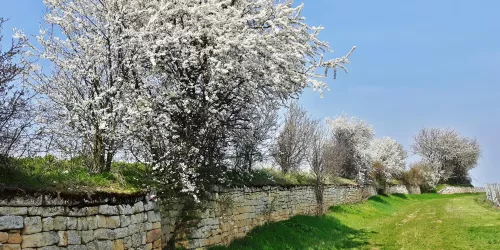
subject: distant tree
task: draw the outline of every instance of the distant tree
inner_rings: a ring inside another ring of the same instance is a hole
[[[324,209],[323,203],[324,187],[327,180],[332,178],[335,174],[333,167],[334,167],[332,160],[336,159],[335,151],[332,150],[333,141],[329,129],[323,125],[320,121],[317,121],[311,124],[312,130],[310,140],[310,145],[308,149],[307,161],[315,177],[315,189],[317,205],[317,214],[322,214]]]
[[[370,142],[374,135],[372,127],[365,122],[355,117],[347,117],[345,114],[334,119],[328,119],[327,121],[330,127],[335,143],[334,149],[341,158],[339,161],[341,164],[338,168],[339,173],[342,177],[356,180],[359,183],[364,183],[369,182],[369,172],[371,168],[371,161],[369,151]]]
[[[267,157],[267,153],[270,148],[270,141],[276,131],[278,124],[278,111],[275,106],[265,105],[260,105],[250,110],[249,119],[252,122],[246,127],[236,130],[232,143],[232,156],[229,157],[233,160],[234,167],[240,170],[250,171],[256,163],[264,161]]]
[[[424,161],[428,163],[435,175],[439,176],[439,181],[457,184],[470,184],[470,179],[468,175],[469,170],[477,166],[478,160],[481,154],[480,146],[476,139],[467,138],[462,136],[454,130],[449,129],[429,128],[424,128],[418,133],[412,146],[413,151],[417,154],[422,157]]]
[[[2,48],[3,38],[2,31],[2,27],[6,20],[0,17],[0,157],[5,157],[14,153],[19,154],[23,154],[29,136],[28,131],[32,124],[34,119],[31,112],[31,106],[29,100],[31,96],[21,84],[16,84],[15,82],[26,68],[22,63],[16,62],[16,58],[22,53],[25,41],[21,39],[13,40],[7,49]]]
[[[311,119],[307,113],[307,111],[295,103],[292,103],[289,108],[285,116],[283,128],[280,131],[273,149],[272,155],[275,161],[278,165],[283,173],[287,173],[299,170],[301,166],[306,160],[311,142],[312,136],[318,131],[315,131],[317,121]]]

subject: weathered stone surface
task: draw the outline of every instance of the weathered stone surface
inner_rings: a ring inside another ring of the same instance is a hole
[[[161,235],[161,230],[159,229],[155,229],[148,232],[147,231],[146,237],[146,241],[147,243],[151,243],[159,239],[160,239]]]
[[[133,224],[142,223],[145,219],[145,217],[143,213],[139,213],[137,214],[131,215],[131,223]]]
[[[106,218],[106,228],[115,228],[120,227],[120,217],[118,216],[109,216],[107,217]]]
[[[57,246],[44,246],[46,247],[38,248],[38,250],[61,250],[61,248]]]
[[[82,231],[80,232],[81,236],[82,243],[86,243],[90,242],[94,240],[94,234],[93,230],[88,230],[86,231]]]
[[[152,243],[148,243],[150,244],[146,244],[144,248],[146,250],[152,250],[153,248],[153,247]]]
[[[131,242],[132,247],[139,247],[141,245],[142,241],[142,237],[140,233],[136,233],[131,236]]]
[[[113,243],[112,242],[112,241],[107,240],[105,241],[95,241],[91,243],[87,244],[88,250],[112,250]]]
[[[57,244],[59,240],[59,236],[57,232],[53,231],[49,232],[45,232],[28,235],[23,235],[22,248],[39,247],[49,246],[52,245]]]
[[[114,229],[116,237],[116,238],[120,239],[125,237],[128,236],[128,228],[118,228]]]
[[[100,205],[102,206],[99,206],[99,214],[108,215],[117,215],[119,214],[119,210],[118,210],[117,206],[104,205]]]
[[[67,231],[68,239],[68,245],[80,245],[81,243],[81,236],[79,231],[71,230],[72,231]]]
[[[9,216],[16,215],[26,215],[27,213],[27,207],[4,207],[0,206],[0,216],[5,215],[11,215]]]
[[[68,232],[66,231],[59,231],[58,234],[59,239],[58,244],[58,246],[67,246],[68,244]]]
[[[9,234],[8,242],[6,243],[13,244],[18,244],[22,243],[22,235],[21,237],[20,233],[11,233],[13,234]]]
[[[161,222],[154,222],[156,223],[152,223],[152,229],[157,229],[161,228]]]
[[[22,216],[0,216],[0,230],[19,229],[23,228],[24,224],[24,220]]]
[[[5,199],[0,197],[0,206],[13,206],[17,207],[26,206],[41,206],[42,204],[43,197],[44,196],[41,195],[34,197],[19,197],[21,196],[13,197],[5,198]]]
[[[3,244],[5,245],[0,245],[0,247],[4,247],[0,249],[5,250],[21,250],[21,245],[17,244]]]
[[[120,218],[120,227],[126,227],[130,225],[131,223],[131,216],[127,215],[120,215],[119,220]]]
[[[99,228],[99,229],[94,230],[94,238],[100,240],[112,240],[116,239],[116,234],[114,230],[110,229]]]
[[[9,238],[9,234],[5,232],[0,232],[0,243],[7,243],[7,242]]]
[[[120,239],[118,240],[113,241],[112,249],[115,250],[124,250],[124,247],[123,240]]]
[[[76,217],[67,217],[67,229],[70,230],[76,230],[78,225],[78,218]]]
[[[77,217],[82,217],[86,215],[87,211],[87,207],[69,207],[67,213],[68,216]]]
[[[67,250],[86,250],[88,249],[86,245],[69,245],[67,248]]]
[[[42,231],[50,231],[54,230],[54,219],[51,217],[46,217],[48,218],[43,218],[42,221]]]
[[[67,229],[67,224],[68,218],[66,217],[58,216],[54,218],[54,227],[53,225],[54,230],[62,231]]]
[[[138,202],[133,205],[133,209],[134,213],[139,213],[144,212],[144,203],[141,201]]]
[[[84,230],[88,230],[89,228],[87,217],[79,217],[77,220],[77,230],[82,231]]]
[[[131,236],[126,236],[128,237],[123,238],[123,244],[124,248],[128,249],[132,247],[132,245]]]
[[[119,214],[122,215],[130,215],[134,213],[134,209],[130,205],[126,204],[127,205],[120,205],[118,206]]]
[[[90,217],[85,217],[87,218],[88,228],[89,230],[93,230],[98,228],[99,227],[98,218],[99,217],[93,216],[88,216]]]
[[[54,206],[56,207],[29,207],[28,210],[28,215],[33,216],[51,217],[59,215],[63,215],[65,214],[65,210],[64,207],[58,206]]]
[[[161,220],[161,216],[159,211],[148,211],[147,213],[147,217],[149,222],[159,222]]]
[[[42,231],[42,222],[41,217],[37,216],[33,217],[28,217],[24,218],[24,227],[22,231],[23,235],[38,233]]]
[[[146,211],[155,210],[156,208],[156,202],[150,201],[148,201],[144,203],[144,210]]]
[[[152,243],[154,249],[160,249],[161,247],[161,239],[159,239],[155,241],[154,240],[153,245]]]
[[[95,206],[97,207],[87,207],[86,214],[86,216],[93,216],[98,214],[99,212],[99,207]]]

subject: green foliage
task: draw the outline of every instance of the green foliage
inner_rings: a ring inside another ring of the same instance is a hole
[[[59,160],[50,154],[44,157],[20,158],[4,158],[0,164],[0,184],[21,188],[46,190],[51,191],[64,191],[68,192],[89,191],[122,192],[133,192],[141,190],[147,187],[146,168],[143,164],[133,163],[113,163],[111,171],[107,173],[95,174],[91,174],[85,164],[83,157],[78,157],[67,160]]]
[[[498,249],[500,234],[500,212],[483,203],[477,201],[485,195],[471,194],[439,195],[435,194],[423,194],[421,195],[381,195],[372,197],[364,203],[343,205],[331,207],[329,214],[322,216],[297,216],[285,221],[269,223],[254,229],[245,238],[234,241],[229,247],[212,247],[217,250],[230,249],[239,250],[262,249],[270,250],[293,249],[419,249]]]

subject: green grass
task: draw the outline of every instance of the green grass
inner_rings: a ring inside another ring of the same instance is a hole
[[[332,207],[327,215],[321,216],[297,216],[285,221],[274,223],[269,223],[254,230],[246,237],[235,241],[228,247],[216,247],[212,249],[264,249],[268,250],[273,249],[500,249],[500,211],[494,209],[484,202],[483,194],[440,195],[436,194],[424,194],[422,195],[404,195],[376,196],[361,204],[347,205]]]
[[[141,164],[127,163],[113,163],[110,173],[91,174],[81,161],[77,159],[69,160],[58,160],[51,156],[45,157],[21,158],[15,158],[5,159],[0,164],[0,188],[3,186],[14,188],[50,191],[65,192],[97,191],[115,193],[133,193],[145,189],[148,182],[145,177],[146,171],[145,166]]]

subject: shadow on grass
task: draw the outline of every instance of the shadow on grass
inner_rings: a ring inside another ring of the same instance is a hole
[[[208,248],[212,250],[237,249],[274,249],[278,250],[285,249],[295,249],[299,250],[306,249],[336,249],[361,248],[369,244],[367,241],[369,235],[376,233],[351,228],[343,224],[338,220],[332,217],[326,216],[295,216],[290,219],[285,221],[269,223],[254,229],[245,237],[234,241],[228,246],[219,246]]]
[[[378,196],[373,196],[368,199],[368,200],[384,204],[389,205],[390,205],[390,203],[382,199],[381,196],[387,196],[385,195],[376,195]]]
[[[405,194],[404,194],[395,193],[391,195],[402,199],[408,199],[408,196]]]

